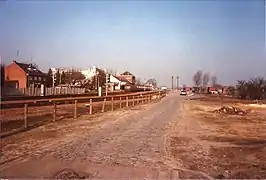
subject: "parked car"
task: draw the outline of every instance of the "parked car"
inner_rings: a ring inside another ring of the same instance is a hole
[[[180,95],[187,95],[187,91],[183,90],[180,92]]]

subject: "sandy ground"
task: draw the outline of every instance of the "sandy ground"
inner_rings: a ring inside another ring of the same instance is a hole
[[[169,136],[172,138],[168,138],[168,150],[170,158],[174,164],[189,170],[197,171],[203,174],[216,178],[237,179],[248,178],[266,178],[266,109],[256,108],[244,104],[240,104],[240,101],[233,103],[227,103],[218,100],[212,101],[210,99],[205,101],[193,100],[184,102],[184,108],[182,120],[173,132]],[[244,110],[251,110],[251,113],[243,116],[212,113],[215,110],[221,108],[221,106],[234,106],[242,108]],[[179,177],[183,178],[198,178],[196,174],[190,177],[186,175]]]
[[[212,111],[226,104],[220,101],[188,100],[184,97],[180,97],[178,93],[171,93],[161,101],[106,113],[91,116],[83,115],[76,119],[69,118],[58,122],[42,126],[32,130],[5,138],[1,142],[2,147],[1,168],[0,177],[15,178],[66,178],[64,177],[99,179],[171,179],[198,178],[202,179],[225,178],[266,178],[266,155],[266,130],[266,119],[262,110],[255,109],[247,116],[217,114]],[[242,108],[247,107],[238,105]]]
[[[164,163],[162,158],[164,155],[164,141],[165,135],[171,123],[177,123],[180,116],[182,107],[180,105],[179,95],[174,93],[164,98],[159,102],[133,107],[127,110],[120,110],[113,112],[108,112],[97,117],[82,116],[75,120],[71,119],[64,121],[40,127],[27,132],[8,137],[2,140],[2,145],[3,155],[1,169],[1,176],[12,178],[12,177],[23,178],[38,178],[42,177],[51,178],[57,173],[65,169],[70,169],[85,177],[95,178],[97,179],[116,178],[156,178],[163,179],[178,176],[178,172],[171,167]]]

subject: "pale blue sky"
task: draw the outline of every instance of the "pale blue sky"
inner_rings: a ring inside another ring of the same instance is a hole
[[[217,0],[195,1],[191,0],[167,1],[65,1],[14,1],[0,2],[0,54],[4,63],[9,64],[14,58],[24,62],[32,58],[45,71],[50,67],[71,67],[84,68],[89,67],[93,64],[101,67],[114,68],[118,71],[128,70],[143,79],[153,77],[162,85],[171,85],[171,75],[180,75],[181,83],[191,84],[193,73],[199,69],[217,74],[218,82],[232,84],[239,78],[247,78],[257,75],[266,75],[265,40],[265,6],[263,0]],[[16,57],[16,53],[19,48],[19,58]]]

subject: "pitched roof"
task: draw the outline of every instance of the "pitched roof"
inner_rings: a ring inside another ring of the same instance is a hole
[[[125,72],[120,75],[133,75],[133,74],[127,71],[125,71]]]
[[[15,63],[24,71],[30,75],[37,76],[46,76],[46,74],[41,71],[33,65],[31,64],[19,63],[15,61],[12,61]]]
[[[115,78],[122,82],[128,83],[129,84],[133,84],[131,82],[122,76],[117,76],[113,75]]]

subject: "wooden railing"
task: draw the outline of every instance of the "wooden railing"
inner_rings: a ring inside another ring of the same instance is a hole
[[[36,103],[36,101],[23,101],[25,107],[21,108],[3,109],[1,124],[1,137],[2,137],[34,127],[41,125],[45,122],[55,122],[61,119],[65,117],[71,118],[71,117],[75,119],[81,115],[87,114],[91,115],[97,113],[101,113],[108,111],[112,111],[126,107],[134,106],[143,104],[159,100],[166,95],[165,92],[157,91],[158,92],[135,93],[131,94],[119,95],[108,96],[102,97],[78,98],[62,99],[38,100],[44,103],[50,103],[46,106],[31,106],[31,103]],[[13,112],[17,112],[17,117],[11,117]],[[68,113],[63,114],[59,112],[63,110]],[[9,115],[9,117],[5,118],[5,115]],[[5,102],[6,106],[9,102]],[[14,101],[9,103],[15,103]],[[39,112],[42,111],[42,113]]]

